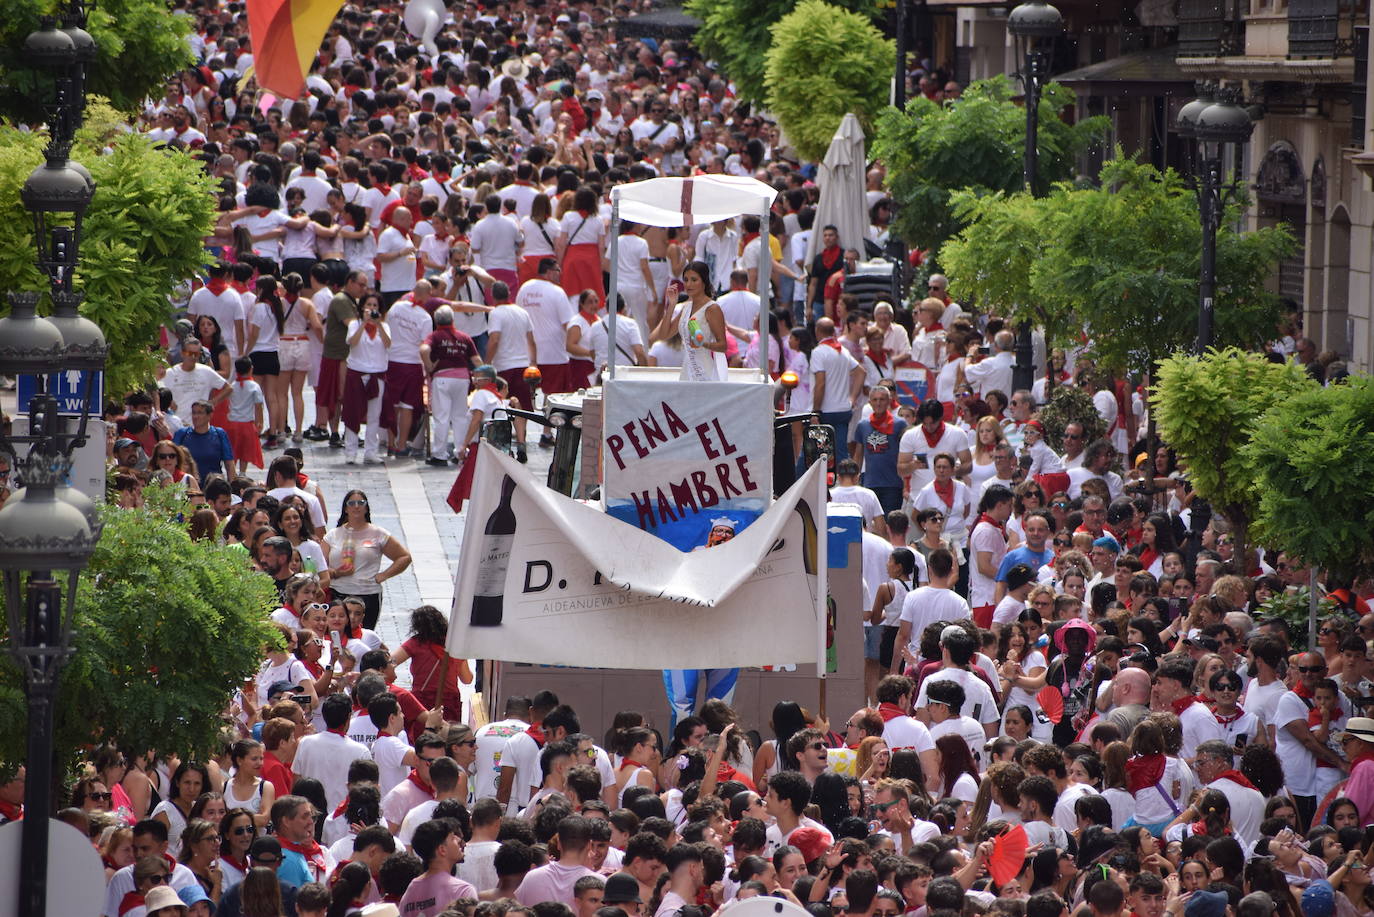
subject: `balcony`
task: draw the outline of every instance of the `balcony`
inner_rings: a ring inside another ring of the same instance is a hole
[[[1330,59],[1353,56],[1355,48],[1354,42],[1357,8],[1350,0],[1290,0],[1288,15],[1288,59],[1293,60]]]
[[[1297,83],[1351,83],[1355,76],[1355,29],[1367,24],[1368,16],[1362,0],[1258,0],[1242,8],[1244,0],[1178,0],[1179,39],[1177,63],[1181,70],[1198,77]]]
[[[1178,10],[1179,28],[1177,58],[1215,58],[1243,54],[1245,47],[1245,23],[1241,15],[1237,0],[1180,0]]]

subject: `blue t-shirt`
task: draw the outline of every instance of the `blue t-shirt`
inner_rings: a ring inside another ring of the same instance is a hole
[[[297,852],[283,849],[282,858],[278,867],[277,874],[280,881],[291,888],[296,889],[309,882],[315,881],[311,868],[303,855]]]
[[[894,416],[891,434],[881,433],[873,428],[871,421],[866,419],[857,424],[850,440],[860,443],[863,447],[862,484],[867,487],[902,487],[902,480],[897,470],[898,448],[903,433],[907,427],[906,421]]]
[[[1003,558],[996,575],[995,581],[1004,583],[1008,571],[1015,566],[1022,563],[1027,564],[1034,573],[1053,559],[1054,555],[1052,545],[1047,543],[1046,548],[1042,551],[1037,552],[1024,545],[1007,553]]]
[[[205,481],[207,474],[214,473],[223,473],[224,463],[234,459],[233,451],[225,431],[221,428],[212,426],[203,434],[196,433],[189,425],[177,431],[173,439],[174,443],[187,448],[196,464],[198,477],[201,482]]]

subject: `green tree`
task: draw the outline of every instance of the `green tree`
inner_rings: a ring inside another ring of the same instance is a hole
[[[797,7],[797,0],[686,0],[685,10],[701,19],[703,24],[692,40],[706,57],[715,59],[734,83],[740,98],[753,103],[763,103],[766,97],[765,76],[765,58],[773,40],[769,29]],[[876,11],[876,4],[871,0],[841,0],[833,4],[871,18]]]
[[[86,126],[79,132],[71,158],[88,168],[96,182],[96,191],[85,218],[76,287],[86,295],[80,312],[101,326],[110,348],[106,372],[106,390],[116,395],[151,382],[162,354],[151,344],[172,314],[169,298],[175,289],[195,276],[207,261],[202,240],[213,230],[215,206],[211,183],[200,164],[183,152],[156,148],[144,135],[120,131],[121,119],[111,107],[96,100],[89,106]],[[47,291],[47,282],[34,263],[33,225],[18,192],[34,168],[43,162],[44,134],[0,127],[0,223],[11,228],[0,237],[0,289]]]
[[[1014,85],[1009,77],[1000,75],[972,83],[955,104],[939,104],[919,95],[909,101],[904,111],[889,107],[879,116],[871,154],[887,167],[887,187],[898,206],[894,228],[909,244],[936,252],[969,218],[956,212],[950,197],[963,189],[977,196],[1022,190],[1025,141],[1025,109],[1013,101]],[[1041,187],[1073,177],[1075,157],[1105,137],[1109,121],[1100,115],[1071,125],[1058,115],[1074,103],[1075,93],[1055,82],[1045,86],[1039,107],[1038,172]]]
[[[1297,363],[1270,363],[1262,354],[1227,348],[1198,356],[1177,354],[1160,362],[1151,398],[1152,412],[1161,437],[1185,463],[1194,491],[1230,522],[1236,543],[1236,556],[1243,558],[1250,541],[1249,528],[1259,509],[1262,489],[1245,450],[1256,438],[1260,419],[1269,407],[1317,387]]]
[[[1109,369],[1147,374],[1168,354],[1191,346],[1195,338],[1200,251],[1200,226],[1195,195],[1172,170],[1166,173],[1118,155],[1103,166],[1100,187],[1082,188],[1060,182],[1044,198],[1032,199],[1023,193],[982,196],[971,190],[954,195],[955,212],[968,223],[939,253],[957,293],[1016,321],[1029,321],[1043,326],[1050,345],[1075,344],[1082,332],[1091,337],[1094,358]],[[1237,234],[1228,218],[1217,236],[1216,336],[1220,346],[1256,346],[1273,330],[1279,314],[1279,300],[1263,286],[1273,265],[1292,249],[1292,238],[1282,227]]]
[[[97,58],[89,69],[88,91],[107,97],[121,110],[132,111],[140,107],[145,98],[159,96],[165,79],[195,63],[187,39],[192,27],[190,16],[172,15],[165,0],[103,0],[88,4],[88,30],[97,44]],[[0,82],[0,117],[19,123],[40,123],[44,118],[42,100],[52,98],[52,82],[50,74],[31,68],[23,58],[22,50],[27,35],[39,27],[41,17],[54,15],[66,5],[58,0],[0,0],[0,72],[6,75]]]
[[[1374,379],[1352,376],[1347,383],[1324,388],[1310,384],[1282,399],[1275,400],[1256,424],[1255,433],[1242,451],[1242,458],[1252,468],[1259,499],[1255,525],[1265,544],[1289,552],[1346,580],[1374,573]]]
[[[279,637],[267,618],[277,601],[271,580],[250,568],[243,553],[211,543],[190,541],[183,526],[155,509],[125,510],[102,506],[104,530],[88,568],[81,574],[73,637],[74,655],[62,674],[56,713],[55,746],[59,763],[69,764],[93,743],[109,737],[130,748],[149,748],[202,756],[213,749],[233,693],[258,671],[264,645]],[[0,659],[0,762],[24,760],[26,709],[21,672],[8,655]]]
[[[771,27],[772,45],[767,53],[765,80],[768,108],[777,116],[779,124],[802,159],[822,160],[834,133],[845,113],[853,112],[867,128],[886,102],[890,77],[895,61],[894,46],[864,16],[818,0],[802,0],[793,11]]]

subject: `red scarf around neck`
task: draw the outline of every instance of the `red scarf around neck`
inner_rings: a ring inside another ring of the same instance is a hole
[[[647,765],[634,759],[630,758],[627,756],[623,758],[619,769],[623,770],[628,767],[647,769]]]
[[[1171,710],[1176,715],[1181,715],[1189,707],[1196,703],[1206,701],[1201,695],[1188,695],[1171,702]]]
[[[953,479],[941,480],[937,477],[933,482],[933,489],[936,494],[949,509],[953,509],[955,498],[955,483]]]
[[[542,727],[542,723],[534,723],[527,728],[526,732],[536,743],[541,749],[547,743],[547,737]]]
[[[1229,724],[1235,722],[1244,715],[1244,709],[1237,705],[1233,714],[1224,714],[1213,710],[1213,716],[1217,719],[1218,723],[1224,726]]]
[[[224,278],[211,278],[206,282],[205,287],[212,295],[219,296],[229,287],[229,281]]]
[[[224,861],[236,869],[246,874],[251,867],[247,859],[241,860],[236,860],[232,855],[222,854],[221,857]]]
[[[1133,793],[1145,788],[1158,784],[1164,773],[1166,761],[1164,755],[1160,754],[1152,755],[1138,755],[1131,758],[1126,762],[1127,782],[1127,789]]]
[[[253,375],[251,371],[246,374],[236,374],[235,379],[236,379],[236,383],[241,390],[247,381],[253,381]]]
[[[842,256],[842,250],[839,245],[824,248],[820,254],[823,266],[827,271],[832,270],[840,260]]]
[[[129,891],[121,900],[118,909],[118,914],[123,915],[136,908],[144,906],[145,900],[144,895],[136,891]]]
[[[283,850],[297,853],[304,857],[309,865],[315,869],[319,874],[318,878],[322,878],[327,865],[323,849],[317,841],[311,838],[305,844],[296,844],[279,835],[277,838]]]
[[[924,425],[921,425],[921,430],[929,449],[935,449],[946,433],[945,425],[942,421],[933,434],[927,430]]]
[[[1147,572],[1159,555],[1153,547],[1143,547],[1138,555],[1143,570]]]
[[[908,715],[906,711],[894,704],[885,702],[878,705],[878,712],[884,723],[886,723],[898,717]]]
[[[1213,782],[1224,779],[1229,780],[1243,787],[1250,789],[1257,789],[1250,780],[1237,770],[1231,769],[1218,774],[1215,778]],[[1364,756],[1369,760],[1374,760],[1374,755]]]
[[[1005,523],[1000,521],[986,513],[981,513],[976,524],[985,522],[994,526],[1005,536]]]
[[[872,428],[877,432],[890,436],[894,428],[894,415],[889,411],[880,415],[875,411],[869,418]]]
[[[5,821],[17,821],[23,819],[23,806],[20,804],[14,804],[3,801],[0,801],[0,817],[3,817]]]
[[[420,777],[416,771],[412,770],[412,772],[408,775],[407,780],[422,790],[433,799],[434,796],[434,789]]]
[[[580,314],[588,324],[589,326],[595,324],[600,320],[598,314],[594,312],[589,313],[584,310],[579,309]]]
[[[838,352],[841,350],[841,345],[836,338],[830,337],[832,338],[823,339],[820,344],[831,347],[833,349]]]
[[[373,322],[364,322],[364,329],[367,335],[371,339],[376,339],[378,332],[378,328]]]
[[[887,357],[885,351],[880,351],[876,353],[870,349],[866,349],[866,353],[876,366],[881,369],[886,367]]]
[[[759,237],[760,233],[756,232],[751,233],[747,233],[742,237],[740,245],[740,251],[742,254],[744,250],[750,242]]]

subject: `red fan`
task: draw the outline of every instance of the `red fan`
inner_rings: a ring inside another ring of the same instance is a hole
[[[988,872],[994,882],[999,886],[1005,884],[1022,872],[1029,843],[1024,826],[1019,824],[1003,834],[993,839],[992,852],[987,863]]]
[[[1036,700],[1042,710],[1051,723],[1057,724],[1061,721],[1064,710],[1064,699],[1058,688],[1047,685],[1036,694]]]

